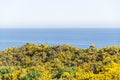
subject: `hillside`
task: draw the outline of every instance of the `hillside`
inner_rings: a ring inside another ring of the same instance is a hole
[[[26,43],[26,44],[20,47],[11,47],[7,49],[3,50],[0,51],[0,80],[120,80],[120,46],[108,46],[101,48],[96,48],[96,46],[94,45],[92,45],[88,48],[80,48],[76,47],[66,44],[58,45],[54,46],[50,46],[46,44],[38,44]]]

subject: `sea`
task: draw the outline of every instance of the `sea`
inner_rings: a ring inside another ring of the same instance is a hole
[[[2,50],[6,49],[10,47],[19,47],[27,43],[44,44],[48,44],[52,46],[62,44],[69,44],[73,46],[76,46],[80,48],[90,48],[88,47],[92,44],[95,44],[96,46],[96,47],[100,48],[102,47],[116,45],[120,45],[120,28],[2,28],[4,29],[0,29],[0,50]]]

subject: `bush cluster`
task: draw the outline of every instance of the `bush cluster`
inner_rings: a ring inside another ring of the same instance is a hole
[[[66,44],[57,45],[53,46],[49,46],[48,44],[38,44],[26,43],[26,44],[20,47],[11,47],[0,51],[0,80],[120,80],[120,46],[114,45],[116,46],[107,46],[102,48],[98,48],[94,45],[92,45],[88,48],[80,48]]]

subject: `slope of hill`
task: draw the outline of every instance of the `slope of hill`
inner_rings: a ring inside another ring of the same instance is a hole
[[[120,80],[120,46],[108,46],[101,48],[96,48],[95,45],[92,45],[88,48],[80,48],[68,45],[68,44],[57,45],[55,46],[50,46],[46,44],[42,44],[38,45],[36,44],[26,43],[26,44],[22,46],[17,48],[15,47],[11,47],[5,50],[1,50],[0,53],[0,79],[3,80]]]

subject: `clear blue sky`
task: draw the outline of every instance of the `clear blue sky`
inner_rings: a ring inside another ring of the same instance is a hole
[[[17,27],[28,26],[36,26],[43,27],[39,25],[58,25],[61,27],[60,25],[65,25],[63,26],[70,25],[77,25],[80,27],[84,26],[85,25],[96,25],[101,26],[99,25],[110,26],[120,26],[120,0],[0,0],[0,27],[6,26],[9,27],[14,27],[19,26]]]

